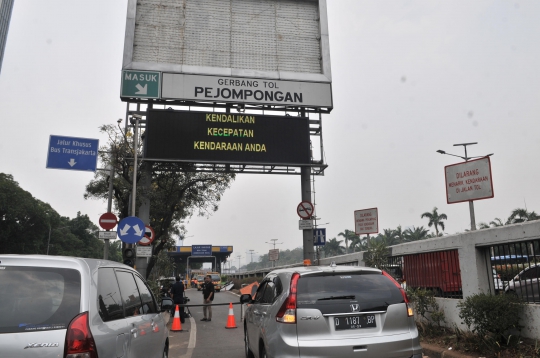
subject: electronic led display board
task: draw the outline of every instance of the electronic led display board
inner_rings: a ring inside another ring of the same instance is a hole
[[[239,113],[224,113],[185,111],[161,110],[148,110],[145,137],[146,143],[145,160],[156,161],[172,161],[200,163],[259,164],[301,166],[310,164],[310,149],[309,126],[308,118],[287,116],[270,116]]]

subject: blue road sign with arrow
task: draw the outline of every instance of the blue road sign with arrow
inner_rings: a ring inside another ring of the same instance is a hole
[[[133,244],[139,242],[145,234],[145,225],[142,220],[137,217],[131,216],[123,219],[118,223],[117,233],[120,240],[126,243]]]
[[[96,171],[99,145],[99,140],[97,139],[80,138],[50,135],[46,168],[55,169],[77,170],[84,171]]]
[[[325,245],[326,241],[326,229],[324,228],[318,228],[313,230],[313,236],[314,246],[321,246]]]

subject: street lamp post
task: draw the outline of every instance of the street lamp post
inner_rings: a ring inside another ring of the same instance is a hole
[[[495,153],[487,154],[489,155],[480,156],[468,157],[467,152],[467,145],[474,145],[479,143],[477,142],[470,142],[472,143],[467,143],[455,144],[452,146],[462,146],[464,147],[465,155],[464,157],[446,152],[442,150],[437,150],[438,153],[443,154],[454,156],[464,159],[467,163],[470,159],[479,158],[483,158],[488,157],[493,155]],[[476,229],[475,217],[473,200],[469,200],[470,219],[471,221],[471,231],[475,231]]]

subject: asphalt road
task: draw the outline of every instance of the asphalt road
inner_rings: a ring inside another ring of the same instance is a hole
[[[223,291],[215,293],[214,305],[212,307],[212,322],[199,321],[203,316],[203,306],[195,306],[189,307],[191,314],[191,318],[186,318],[181,331],[177,332],[169,331],[169,357],[174,358],[200,358],[217,357],[221,358],[244,357],[243,330],[241,318],[241,306],[239,303],[239,297],[231,292]],[[202,292],[192,288],[186,289],[186,294],[190,299],[189,305],[199,305],[203,303]],[[233,308],[235,323],[238,328],[234,329],[229,329],[225,328],[227,324],[229,311],[229,303],[233,302]],[[172,318],[168,324],[170,330],[172,322]]]

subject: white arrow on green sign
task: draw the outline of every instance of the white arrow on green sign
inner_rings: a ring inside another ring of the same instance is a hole
[[[152,71],[143,71],[123,70],[122,73],[121,97],[142,98],[160,98],[161,80],[161,73]]]

